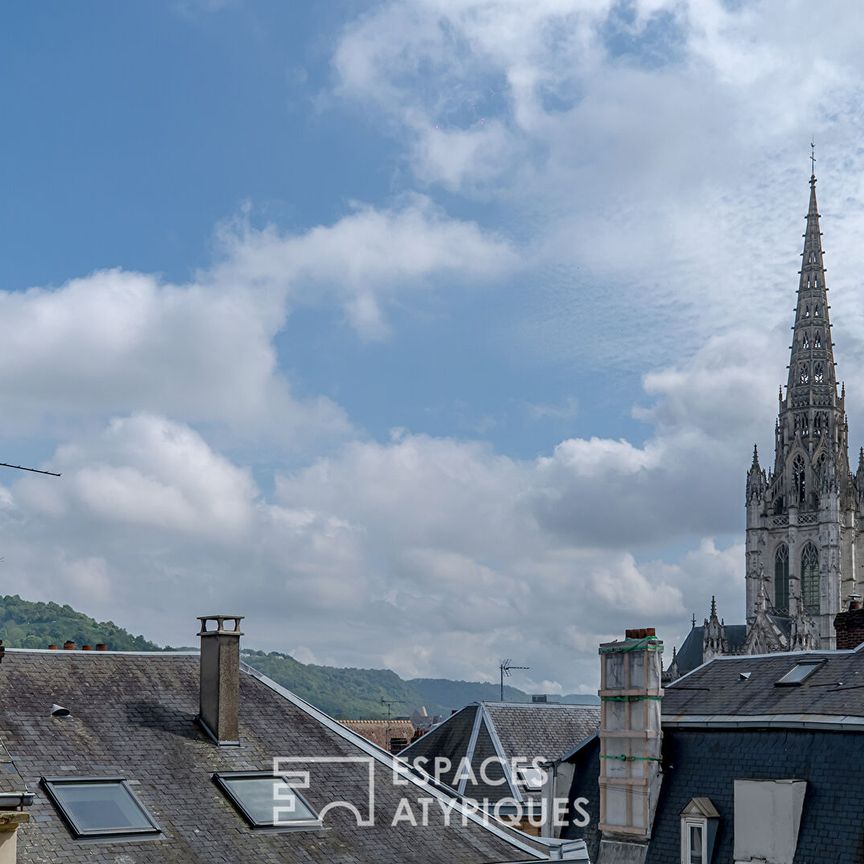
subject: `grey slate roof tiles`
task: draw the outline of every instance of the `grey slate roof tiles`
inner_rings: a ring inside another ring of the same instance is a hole
[[[497,760],[499,755],[494,738],[501,746],[501,756],[507,764],[517,760],[528,763],[555,759],[597,730],[599,719],[599,706],[572,705],[557,703],[499,703],[487,702],[469,705],[401,752],[400,756],[412,762],[416,757],[462,759],[467,753],[476,782],[467,783],[463,794],[476,800],[493,802],[513,796],[509,784],[500,782],[503,772],[499,764],[487,763],[486,780],[481,776],[480,765],[487,759]],[[452,785],[458,765],[454,765],[452,770],[440,776],[441,781]],[[484,716],[472,742],[472,733],[477,710]],[[540,797],[540,792],[522,788],[522,795],[528,799]]]
[[[678,715],[737,715],[742,717],[758,715],[823,715],[864,717],[864,651],[839,651],[835,652],[781,653],[759,657],[747,656],[719,658],[667,686],[662,705],[664,720]],[[799,686],[774,686],[777,681],[800,662],[819,661],[823,664]],[[749,673],[749,677],[742,678],[742,673]]]
[[[373,763],[376,786],[376,826],[358,829],[354,815],[340,808],[327,813],[323,830],[288,832],[252,831],[211,781],[211,772],[253,769],[269,770],[274,756],[299,758],[297,767],[310,772],[311,783],[303,795],[319,811],[333,800],[347,800],[362,808],[367,799],[367,768],[349,762],[319,763],[307,760],[364,756],[357,736],[329,728],[312,709],[299,706],[255,675],[241,673],[241,747],[216,747],[192,722],[198,708],[199,664],[197,656],[7,651],[0,673],[0,738],[29,790],[36,793],[29,824],[18,830],[20,862],[106,862],[179,864],[255,862],[259,864],[381,864],[409,862],[474,864],[532,859],[533,842],[505,829],[502,837],[473,822],[445,825],[439,808],[431,807],[428,827],[391,823],[400,797],[418,799],[429,794],[416,786],[394,788],[386,754]],[[80,776],[111,775],[124,776],[163,830],[159,839],[136,842],[83,842],[74,839],[39,785],[40,776]],[[72,710],[69,718],[51,717],[50,706],[57,701]],[[517,846],[504,838],[521,837]]]

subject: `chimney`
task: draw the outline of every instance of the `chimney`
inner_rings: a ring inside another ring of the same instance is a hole
[[[108,647],[106,643],[97,643],[95,647],[95,650],[99,652],[103,652],[108,650]]]
[[[76,650],[76,643],[72,640],[68,640],[64,642],[63,649],[68,651],[72,651]]]
[[[864,609],[861,602],[861,596],[857,594],[851,594],[847,599],[847,610],[837,614],[834,621],[836,636],[836,646],[838,650],[857,648],[864,640]]]
[[[226,615],[200,616],[200,708],[198,721],[218,745],[239,745],[239,694],[240,672],[240,622],[244,616]]]
[[[600,645],[601,668],[600,769],[599,782],[601,846],[598,861],[630,862],[643,859],[651,831],[660,787],[662,670],[661,658],[663,643],[656,636],[654,628],[625,631],[625,640]]]

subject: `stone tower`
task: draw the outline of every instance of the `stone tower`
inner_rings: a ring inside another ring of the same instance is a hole
[[[833,617],[842,610],[842,599],[855,591],[857,561],[864,561],[860,547],[864,514],[861,504],[864,487],[864,450],[857,475],[851,475],[848,456],[848,429],[845,411],[845,386],[838,394],[816,191],[816,176],[811,174],[809,202],[786,393],[780,390],[773,470],[763,470],[755,448],[746,483],[746,602],[749,651],[834,647]]]

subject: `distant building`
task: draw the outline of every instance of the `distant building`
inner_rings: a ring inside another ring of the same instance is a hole
[[[851,473],[848,452],[848,426],[845,408],[845,387],[837,383],[816,189],[816,176],[812,175],[785,395],[781,386],[775,427],[773,467],[764,470],[755,447],[746,482],[746,625],[726,625],[717,618],[715,603],[702,628],[694,628],[677,655],[678,667],[667,670],[668,681],[716,655],[753,654],[834,648],[833,621],[847,597],[857,592],[864,578],[856,576],[864,566],[864,448],[860,452],[857,473]]]
[[[415,736],[416,728],[411,720],[394,718],[389,720],[383,719],[352,719],[339,721],[345,726],[375,744],[391,753],[398,753],[409,745]]]

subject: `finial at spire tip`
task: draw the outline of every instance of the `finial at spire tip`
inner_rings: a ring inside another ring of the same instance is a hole
[[[810,177],[811,186],[816,182],[815,173],[815,140],[811,137],[811,145],[810,143],[811,151],[810,159],[811,163],[811,179]]]

